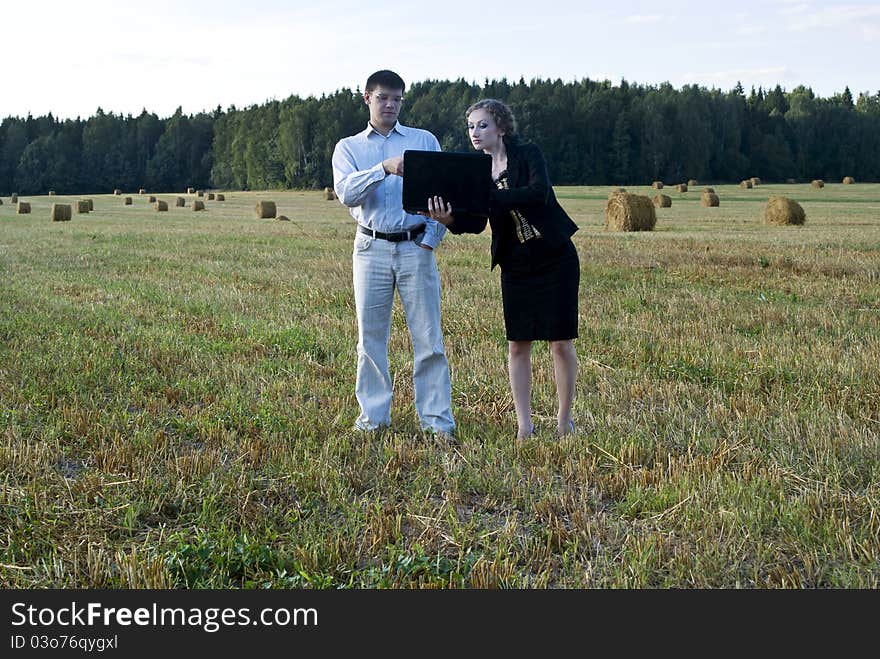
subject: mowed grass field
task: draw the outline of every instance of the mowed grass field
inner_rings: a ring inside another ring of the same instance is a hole
[[[30,197],[32,215],[18,215],[6,196],[0,211],[0,586],[8,588],[669,588],[875,588],[880,586],[880,185],[801,185],[717,186],[721,207],[702,208],[699,185],[686,194],[664,189],[673,200],[650,233],[607,233],[602,228],[608,187],[557,187],[558,198],[582,229],[573,236],[581,258],[579,365],[574,436],[556,439],[552,363],[546,344],[535,344],[533,398],[539,435],[518,444],[509,389],[498,271],[489,272],[489,235],[447,237],[436,254],[443,283],[443,320],[460,446],[439,446],[420,433],[412,402],[411,348],[399,302],[395,304],[390,353],[395,389],[392,430],[376,438],[353,432],[356,326],[351,283],[352,221],[344,208],[315,191],[229,192],[201,213],[173,206],[176,193],[158,194],[171,208],[159,214],[137,194],[130,208],[112,195],[93,195],[95,211],[60,224],[49,221],[49,205],[80,198]],[[768,195],[782,193],[802,203],[808,218],[803,227],[767,226],[761,220]],[[253,206],[271,199],[291,222],[254,219]],[[631,185],[627,190],[653,196],[657,191]]]

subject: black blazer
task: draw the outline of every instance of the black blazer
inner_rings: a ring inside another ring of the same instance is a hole
[[[462,213],[458,215],[453,207],[454,222],[447,227],[453,234],[480,233],[485,229],[488,220],[492,230],[491,253],[491,269],[496,266],[517,239],[510,212],[514,207],[536,228],[550,245],[561,247],[578,228],[558,202],[550,182],[545,161],[540,149],[532,143],[524,143],[515,138],[503,136],[507,152],[508,190],[492,188],[489,218]]]

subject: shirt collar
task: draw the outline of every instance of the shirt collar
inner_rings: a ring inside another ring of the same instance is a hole
[[[389,136],[392,132],[396,132],[405,137],[408,133],[408,128],[404,126],[398,121],[389,133]],[[366,128],[363,132],[364,136],[368,136],[372,133],[375,133],[381,136],[381,133],[375,130],[368,120]]]

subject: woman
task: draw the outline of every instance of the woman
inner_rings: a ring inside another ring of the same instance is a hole
[[[553,357],[558,401],[557,432],[560,437],[575,431],[571,412],[576,380],[577,362],[573,341],[578,335],[578,307],[579,261],[571,236],[578,228],[558,203],[551,185],[542,153],[536,145],[520,141],[516,133],[514,116],[507,105],[495,99],[483,99],[466,110],[468,132],[474,148],[492,156],[492,177],[494,184],[488,221],[492,229],[491,268],[500,265],[504,317],[509,349],[508,357],[509,377],[517,418],[517,439],[525,439],[535,432],[530,409],[532,343],[537,340],[548,340]],[[429,216],[447,226],[452,233],[480,233],[486,228],[487,218],[463,213],[456,215],[453,208],[439,196],[429,200]]]

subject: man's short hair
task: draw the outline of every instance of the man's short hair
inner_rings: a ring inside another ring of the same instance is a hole
[[[395,72],[388,70],[380,70],[370,75],[366,81],[365,92],[372,92],[378,85],[389,89],[395,89],[405,90],[405,84],[402,78]]]

